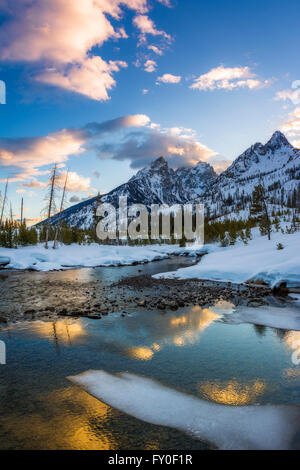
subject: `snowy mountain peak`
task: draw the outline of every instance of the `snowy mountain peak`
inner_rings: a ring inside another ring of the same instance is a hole
[[[153,204],[182,204],[195,201],[203,202],[205,206],[210,208],[210,213],[218,216],[236,210],[237,203],[248,204],[251,199],[254,188],[258,183],[262,183],[271,196],[274,203],[290,201],[296,189],[300,194],[300,150],[295,149],[280,131],[276,131],[265,145],[258,143],[254,144],[238,157],[227,170],[217,176],[212,166],[205,162],[200,162],[194,167],[183,167],[176,170],[169,168],[168,161],[161,157],[157,158],[148,166],[140,170],[126,183],[121,185],[102,197],[102,201],[118,206],[120,196],[127,196],[128,204],[142,203],[149,207]],[[61,215],[62,219],[69,225],[88,229],[93,223],[93,210],[97,200],[93,198],[65,210]],[[57,223],[58,219],[57,215],[51,218],[53,224]]]
[[[167,162],[164,158],[164,156],[163,158],[162,156],[158,158],[151,163],[151,168],[158,168],[163,166],[164,167],[168,167],[168,163]]]
[[[271,150],[276,150],[282,147],[287,147],[292,148],[291,144],[289,142],[283,133],[279,131],[276,131],[272,136],[270,140],[267,142],[266,147],[267,147]]]

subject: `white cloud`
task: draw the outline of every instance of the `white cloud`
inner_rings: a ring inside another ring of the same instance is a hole
[[[290,137],[295,138],[292,140],[292,144],[297,147],[299,146],[300,132],[300,107],[295,108],[289,115],[289,119],[282,125],[280,130],[285,133],[288,137]]]
[[[43,137],[8,139],[0,139],[0,164],[6,167],[11,166],[15,166],[26,171],[31,171],[35,174],[34,168],[54,163],[59,163],[67,160],[69,155],[79,155],[83,150],[82,146],[86,140],[81,131],[63,129],[63,130],[51,133],[47,136]]]
[[[176,84],[180,82],[182,77],[166,73],[166,74],[163,75],[157,78],[158,82],[165,83],[167,83]]]
[[[87,192],[90,187],[90,178],[82,176],[77,173],[73,171],[69,171],[68,173],[67,186],[66,188],[68,192],[75,192],[82,191]],[[61,172],[58,176],[57,181],[57,185],[62,189],[64,186],[66,177],[66,173],[65,172]]]
[[[162,36],[165,40],[170,41],[171,41],[171,36],[164,31],[160,30],[157,29],[155,23],[146,15],[142,15],[138,14],[140,15],[135,16],[133,20],[133,24],[141,31],[140,40],[141,44],[146,42],[146,35],[158,36]]]
[[[142,92],[142,94],[146,95],[147,93],[148,95],[149,90],[147,89],[143,89]]]
[[[97,123],[89,123],[81,129],[63,129],[59,131],[53,132],[45,136],[21,138],[0,138],[0,166],[6,167],[6,171],[13,176],[8,177],[10,182],[26,182],[26,187],[37,188],[41,188],[45,187],[45,183],[38,180],[37,177],[48,174],[48,170],[40,168],[56,163],[58,168],[65,168],[65,163],[71,156],[79,156],[88,150],[90,144],[95,140],[125,129],[146,127],[151,122],[149,116],[142,114],[124,116],[113,120]],[[74,172],[69,172],[69,185],[77,186],[82,188],[87,186],[88,183],[87,178],[79,180]]]
[[[270,82],[267,80],[262,81],[256,78],[255,74],[252,73],[249,67],[232,67],[234,68],[220,66],[209,71],[209,72],[198,77],[190,87],[191,89],[208,90],[222,89],[231,90],[235,88],[246,87],[250,89],[258,88],[266,85]]]
[[[280,91],[276,93],[275,100],[279,101],[280,100],[286,101],[290,100],[293,104],[297,105],[300,104],[300,87],[296,89],[289,89]]]
[[[92,48],[96,46],[100,47],[109,39],[115,40],[128,37],[123,27],[116,29],[112,24],[110,17],[118,21],[122,16],[122,7],[127,7],[142,15],[148,11],[147,0],[78,0],[74,1],[58,0],[45,1],[1,0],[0,9],[10,13],[9,17],[1,24],[0,35],[0,57],[2,61],[37,63],[41,69],[36,78],[39,81],[61,87],[84,95],[96,100],[105,100],[109,99],[108,92],[115,84],[113,74],[126,64],[122,62],[104,61],[101,57],[93,55]]]
[[[157,0],[157,1],[165,6],[169,7],[173,6],[171,4],[171,0]]]
[[[149,44],[148,49],[152,51],[156,54],[160,56],[164,55],[163,54],[163,51],[158,47],[154,45],[150,45]]]
[[[144,69],[146,72],[151,73],[155,71],[157,66],[157,63],[153,60],[147,60],[144,65]]]
[[[64,67],[60,68],[49,68],[35,78],[39,81],[51,85],[57,86],[73,92],[79,93],[95,100],[102,101],[109,99],[108,90],[111,90],[116,84],[112,74],[120,70],[121,67],[127,67],[127,63],[119,61],[107,63],[99,57],[86,58],[83,62],[71,66],[66,69]]]

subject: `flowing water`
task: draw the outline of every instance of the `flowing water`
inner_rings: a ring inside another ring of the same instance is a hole
[[[186,307],[176,311],[149,311],[139,309],[123,318],[117,312],[99,320],[79,319],[62,319],[58,321],[45,321],[19,322],[0,329],[0,339],[6,343],[6,365],[0,365],[0,449],[197,449],[214,448],[213,444],[189,436],[178,430],[143,422],[103,403],[69,381],[66,377],[76,375],[88,370],[104,370],[111,373],[128,372],[154,379],[173,388],[216,403],[238,406],[253,404],[300,404],[300,365],[292,364],[293,342],[300,339],[300,332],[282,330],[250,324],[231,324],[223,320],[232,312],[232,305],[225,302],[218,302],[209,308]],[[54,273],[25,273],[17,276],[48,276],[62,279],[73,276],[77,279],[93,279],[116,281],[124,276],[135,275],[139,272],[152,274],[173,269],[175,263],[189,264],[189,259],[163,261],[143,266],[97,269],[85,269]]]

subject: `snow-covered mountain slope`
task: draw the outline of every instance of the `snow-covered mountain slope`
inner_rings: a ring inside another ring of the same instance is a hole
[[[126,183],[118,187],[102,197],[102,201],[111,203],[118,207],[119,196],[127,196],[128,204],[139,203],[149,206],[153,204],[171,204],[192,202],[196,200],[204,203],[206,207],[210,207],[210,214],[220,216],[235,211],[237,204],[244,206],[249,204],[254,187],[261,182],[269,193],[273,204],[287,203],[294,197],[295,189],[300,198],[300,150],[293,147],[281,132],[277,131],[265,145],[258,143],[252,146],[236,159],[228,169],[218,176],[207,162],[199,162],[194,168],[180,168],[176,170],[170,168],[162,156],[156,160],[148,167],[141,170]],[[93,223],[94,208],[97,203],[97,199],[93,198],[69,208],[61,214],[62,219],[69,225],[88,229]],[[58,215],[51,218],[51,224],[57,223]]]
[[[293,147],[282,133],[277,131],[265,145],[258,143],[252,146],[236,159],[230,167],[221,174],[216,179],[210,189],[205,195],[205,202],[220,215],[224,214],[224,203],[231,206],[239,202],[248,203],[256,184],[261,183],[269,193],[273,203],[282,203],[287,204],[288,200],[292,198],[294,190],[299,190],[300,180],[300,150]]]
[[[160,157],[149,166],[141,170],[126,183],[118,187],[102,197],[102,202],[110,203],[118,208],[119,196],[127,196],[128,205],[136,203],[140,203],[149,207],[152,204],[169,204],[184,203],[192,201],[206,193],[217,176],[212,167],[208,163],[200,162],[193,168],[182,168],[175,170],[169,168],[168,164],[163,157]],[[61,219],[71,226],[76,226],[82,228],[88,228],[92,226],[95,205],[97,204],[97,198],[93,198],[66,209],[61,215]],[[51,223],[55,225],[58,220],[58,215],[51,217]]]

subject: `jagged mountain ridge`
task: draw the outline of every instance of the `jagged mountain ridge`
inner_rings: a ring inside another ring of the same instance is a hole
[[[294,189],[298,190],[300,182],[300,150],[293,147],[281,132],[276,131],[265,145],[257,143],[250,147],[233,162],[232,165],[217,177],[205,195],[204,202],[214,210],[216,215],[224,215],[224,203],[230,206],[237,202],[249,200],[256,185],[261,183],[269,193],[274,203],[282,203],[286,204],[293,193]]]
[[[295,188],[299,189],[300,177],[300,150],[293,147],[282,133],[277,131],[265,145],[258,143],[254,144],[235,160],[229,168],[218,176],[207,162],[199,162],[195,167],[189,168],[170,169],[165,159],[161,157],[156,160],[149,166],[139,171],[126,183],[116,188],[102,197],[102,201],[111,203],[117,206],[120,196],[127,196],[128,204],[141,203],[149,207],[152,204],[171,204],[192,202],[196,200],[205,204],[215,216],[223,215],[234,209],[235,205],[240,202],[249,200],[255,186],[260,182],[265,186],[274,200],[286,202]],[[84,228],[89,228],[93,222],[94,207],[97,202],[96,197],[70,207],[61,213],[61,217],[68,225]],[[51,223],[55,225],[58,220],[58,215],[51,217]]]

